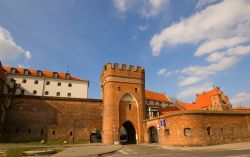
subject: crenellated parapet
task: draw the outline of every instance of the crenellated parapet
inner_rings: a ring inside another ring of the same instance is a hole
[[[111,81],[124,82],[128,81],[131,83],[140,83],[144,84],[145,76],[144,68],[137,66],[136,67],[132,65],[127,66],[126,64],[122,64],[120,65],[116,63],[112,64],[110,63],[106,63],[108,64],[104,65],[103,70],[101,76],[101,80],[102,84],[105,84],[106,81]]]

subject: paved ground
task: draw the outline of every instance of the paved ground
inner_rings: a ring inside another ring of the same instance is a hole
[[[121,149],[114,153],[105,155],[103,156],[108,157],[120,157],[124,156],[135,157],[184,157],[250,157],[250,143],[240,143],[240,144],[218,145],[219,146],[198,147],[171,147],[159,145],[152,144],[130,145],[126,145]]]
[[[92,156],[96,156],[102,154],[104,154],[116,151],[122,149],[122,146],[120,145],[105,145],[101,144],[99,145],[88,145],[76,147],[73,147],[67,148],[61,152],[58,153],[52,156],[53,157],[77,157]]]

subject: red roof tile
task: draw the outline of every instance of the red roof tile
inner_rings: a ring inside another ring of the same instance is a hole
[[[176,106],[170,106],[168,107],[160,108],[159,111],[161,115],[165,115],[169,112],[178,111],[182,110],[182,109]]]
[[[157,101],[168,103],[172,102],[171,101],[165,94],[161,93],[154,92],[146,90],[145,91],[145,99]]]
[[[41,70],[42,74],[42,76],[47,77],[51,77],[52,79],[54,72],[51,71]],[[40,70],[30,69],[26,69],[30,71],[29,72],[28,76],[37,76],[37,72]],[[14,68],[16,69],[16,73],[14,74],[20,74],[20,75],[24,74],[24,70],[27,70],[23,68]],[[66,79],[66,74],[68,73],[61,72],[57,72],[58,76],[58,78],[65,79]],[[9,73],[11,72],[11,67],[7,66],[3,66],[4,72]],[[74,76],[70,76],[70,79],[73,80],[81,80],[81,79]]]
[[[193,104],[185,102],[179,102],[178,100],[177,104],[178,104],[183,108],[186,110],[201,110],[201,107],[199,105],[195,104]]]

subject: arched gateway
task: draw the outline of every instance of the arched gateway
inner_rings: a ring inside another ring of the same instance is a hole
[[[123,144],[136,144],[136,132],[134,127],[132,123],[128,121],[126,121],[126,123],[125,121],[121,127],[120,132],[120,143]]]
[[[124,142],[124,138],[126,139],[126,143],[129,144],[139,143],[143,142],[144,137],[143,128],[143,121],[146,115],[144,110],[145,110],[144,104],[145,100],[144,96],[145,88],[144,81],[145,83],[144,73],[144,69],[140,67],[129,66],[129,68],[123,64],[120,68],[118,64],[106,64],[102,72],[101,79],[102,92],[103,102],[103,119],[102,140],[104,144],[110,144]],[[126,133],[126,138],[123,134],[124,130]]]

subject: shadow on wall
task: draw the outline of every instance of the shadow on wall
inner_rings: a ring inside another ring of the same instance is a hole
[[[39,101],[35,100],[29,100],[24,98],[20,98],[16,101],[19,103],[11,107],[10,111],[7,113],[6,118],[2,132],[2,136],[1,140],[4,142],[28,142],[35,141],[48,140],[49,138],[50,130],[51,132],[50,126],[57,125],[57,113],[58,111],[52,106],[45,101],[44,102],[41,98]],[[53,130],[52,133],[53,135]]]
[[[46,140],[55,141],[65,141],[76,142],[74,141],[90,142],[90,138],[91,132],[97,128],[101,128],[102,124],[102,100],[92,100],[56,98],[50,97],[45,97],[24,96],[21,98],[17,98],[19,103],[12,108],[6,117],[5,126],[2,131],[3,131],[2,141],[7,142],[26,142]]]

